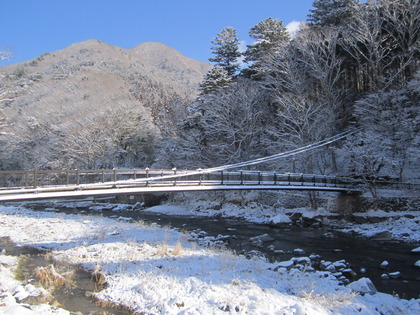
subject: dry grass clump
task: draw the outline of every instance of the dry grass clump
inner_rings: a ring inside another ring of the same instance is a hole
[[[184,250],[181,242],[179,240],[171,250],[170,248],[167,243],[168,242],[159,243],[156,247],[156,255],[159,256],[178,256],[182,255],[183,251]]]
[[[107,284],[105,275],[102,272],[101,274],[101,269],[100,265],[96,265],[92,273],[93,280],[95,281],[96,290],[98,291],[102,288],[106,286],[106,284]]]
[[[165,242],[163,243],[161,243],[156,246],[156,255],[161,256],[165,256],[169,255],[169,248],[167,243]]]
[[[178,241],[174,248],[172,252],[172,255],[177,256],[178,256],[182,255],[183,251],[183,249],[182,245],[180,241]]]
[[[140,315],[149,314],[147,313],[134,311],[132,308],[125,305],[117,302],[113,302],[105,299],[99,299],[97,296],[93,295],[91,297],[95,300],[95,304],[99,307],[100,307],[104,309],[113,309],[122,311],[127,312],[129,312],[134,315]]]
[[[298,296],[312,302],[324,307],[328,307],[332,309],[339,307],[346,303],[350,302],[359,294],[355,292],[345,292],[335,293],[323,294],[315,293],[313,290],[308,292],[307,291],[303,291],[298,294]]]
[[[35,274],[44,288],[49,289],[53,289],[66,288],[70,287],[74,285],[73,279],[74,275],[74,270],[64,272],[60,274],[55,268],[52,264],[45,267],[39,267],[34,270]]]

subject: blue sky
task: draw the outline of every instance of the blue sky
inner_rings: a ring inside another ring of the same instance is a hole
[[[286,25],[291,22],[305,20],[313,1],[307,0],[138,0],[0,0],[0,48],[8,48],[13,52],[13,58],[8,61],[0,61],[0,65],[15,63],[33,59],[46,52],[52,52],[67,47],[71,44],[89,39],[97,39],[113,45],[128,49],[149,41],[161,42],[176,49],[186,56],[204,61],[211,57],[211,42],[224,27],[230,26],[236,29],[240,40],[248,45],[252,42],[248,36],[249,29],[262,20],[270,17],[279,19]]]

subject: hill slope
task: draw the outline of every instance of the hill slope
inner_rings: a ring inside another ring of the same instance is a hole
[[[127,50],[95,40],[88,40],[52,53],[47,53],[29,62],[12,65],[0,69],[0,115],[0,142],[4,149],[0,156],[2,169],[18,168],[99,167],[107,167],[123,165],[143,166],[153,161],[153,143],[157,141],[162,130],[171,124],[173,117],[179,115],[189,100],[197,94],[198,84],[211,66],[184,56],[172,48],[160,43],[146,43]]]

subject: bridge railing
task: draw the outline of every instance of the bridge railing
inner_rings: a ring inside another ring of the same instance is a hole
[[[56,185],[77,185],[107,182],[113,182],[121,180],[144,178],[151,176],[162,176],[162,174],[167,175],[171,171],[150,171],[146,169],[103,169],[99,170],[83,169],[76,169],[72,170],[40,170],[18,171],[0,171],[0,187],[7,188],[30,187],[34,187]]]
[[[197,170],[157,170],[147,169],[102,169],[96,170],[90,169],[58,170],[34,170],[0,171],[0,188],[33,188],[47,186],[80,185],[116,182],[130,180],[156,183],[157,181],[175,184],[187,181],[192,184],[205,185],[278,185],[311,185],[316,186],[349,185],[349,180],[331,176],[255,171],[226,171],[208,172]]]

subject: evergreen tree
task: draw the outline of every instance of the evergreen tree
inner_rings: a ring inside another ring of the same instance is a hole
[[[263,72],[264,65],[271,56],[285,43],[289,41],[289,36],[282,22],[272,18],[267,18],[250,29],[249,33],[250,37],[254,39],[255,43],[247,46],[247,50],[244,54],[245,58],[245,62],[251,63],[249,67],[243,71],[244,76],[254,77],[252,78],[260,77]]]
[[[344,22],[353,15],[353,13],[359,2],[358,0],[315,0],[313,4],[314,9],[310,9],[311,14],[308,14],[308,21],[317,26],[332,26],[343,25]]]
[[[249,33],[250,37],[254,39],[255,43],[247,46],[247,50],[245,53],[245,62],[257,62],[263,60],[265,55],[272,53],[283,43],[289,40],[289,37],[287,31],[282,22],[272,18],[267,18],[251,28]]]
[[[201,90],[202,94],[209,94],[229,85],[229,84],[232,80],[229,76],[226,70],[221,67],[217,66],[215,66],[207,73],[202,83],[200,84],[199,89]]]
[[[216,66],[218,66],[226,70],[229,77],[233,77],[239,68],[239,64],[236,60],[242,55],[239,51],[239,41],[237,37],[236,30],[231,27],[227,27],[222,30],[212,42],[215,45],[211,48],[212,52],[215,56],[214,58],[209,58],[209,61],[214,62]]]

